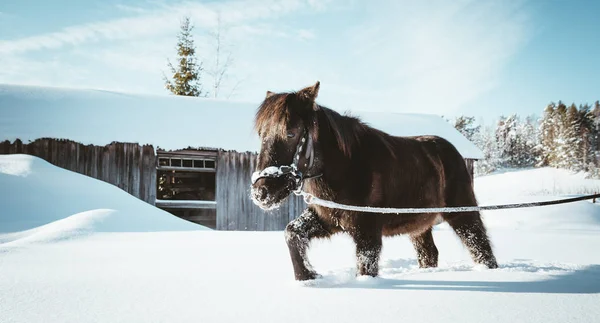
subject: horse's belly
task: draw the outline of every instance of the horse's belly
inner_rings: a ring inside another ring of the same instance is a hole
[[[383,236],[391,236],[403,234],[419,234],[427,230],[442,221],[441,214],[416,214],[414,215],[388,215],[389,219],[383,226],[382,232]]]

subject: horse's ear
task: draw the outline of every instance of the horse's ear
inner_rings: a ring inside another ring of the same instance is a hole
[[[268,98],[274,95],[275,95],[275,93],[270,91],[267,91],[266,94],[266,98]]]
[[[298,92],[299,95],[304,98],[308,100],[313,101],[317,98],[320,86],[320,82],[318,81],[312,86],[310,86],[303,89]]]

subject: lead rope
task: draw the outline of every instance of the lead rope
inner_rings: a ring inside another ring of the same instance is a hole
[[[506,204],[499,205],[479,206],[446,207],[430,208],[392,208],[361,206],[356,206],[343,204],[321,199],[309,193],[302,191],[301,187],[293,193],[300,196],[302,196],[305,202],[310,205],[317,205],[334,209],[340,209],[350,211],[373,213],[388,214],[445,213],[471,212],[489,210],[513,209],[535,207],[562,204],[569,203],[591,199],[600,198],[600,194],[585,195],[578,197],[548,201],[526,203]]]

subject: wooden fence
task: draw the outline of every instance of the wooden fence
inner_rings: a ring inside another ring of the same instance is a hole
[[[156,159],[154,148],[150,145],[141,146],[136,143],[114,143],[104,146],[85,145],[73,141],[49,138],[42,138],[26,144],[18,139],[12,143],[8,141],[0,142],[0,154],[27,154],[39,157],[56,166],[113,184],[134,196],[153,205],[156,198]]]
[[[283,230],[290,221],[299,216],[306,206],[303,200],[293,194],[276,210],[265,212],[252,202],[250,196],[251,175],[255,168],[256,154],[252,153],[220,152],[217,163],[216,185],[217,215],[217,230],[239,230],[266,231]]]

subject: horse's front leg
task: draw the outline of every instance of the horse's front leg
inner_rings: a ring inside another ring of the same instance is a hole
[[[296,280],[308,280],[317,278],[318,274],[312,268],[306,255],[308,246],[311,239],[316,238],[326,237],[331,234],[325,227],[318,217],[314,210],[307,208],[301,215],[286,226],[285,233],[286,240],[289,250]]]
[[[375,277],[378,275],[380,254],[382,249],[382,236],[381,229],[374,225],[373,221],[369,222],[363,222],[364,223],[359,223],[355,232],[351,233],[356,246],[357,270],[357,275],[361,276],[363,275],[367,275]]]

